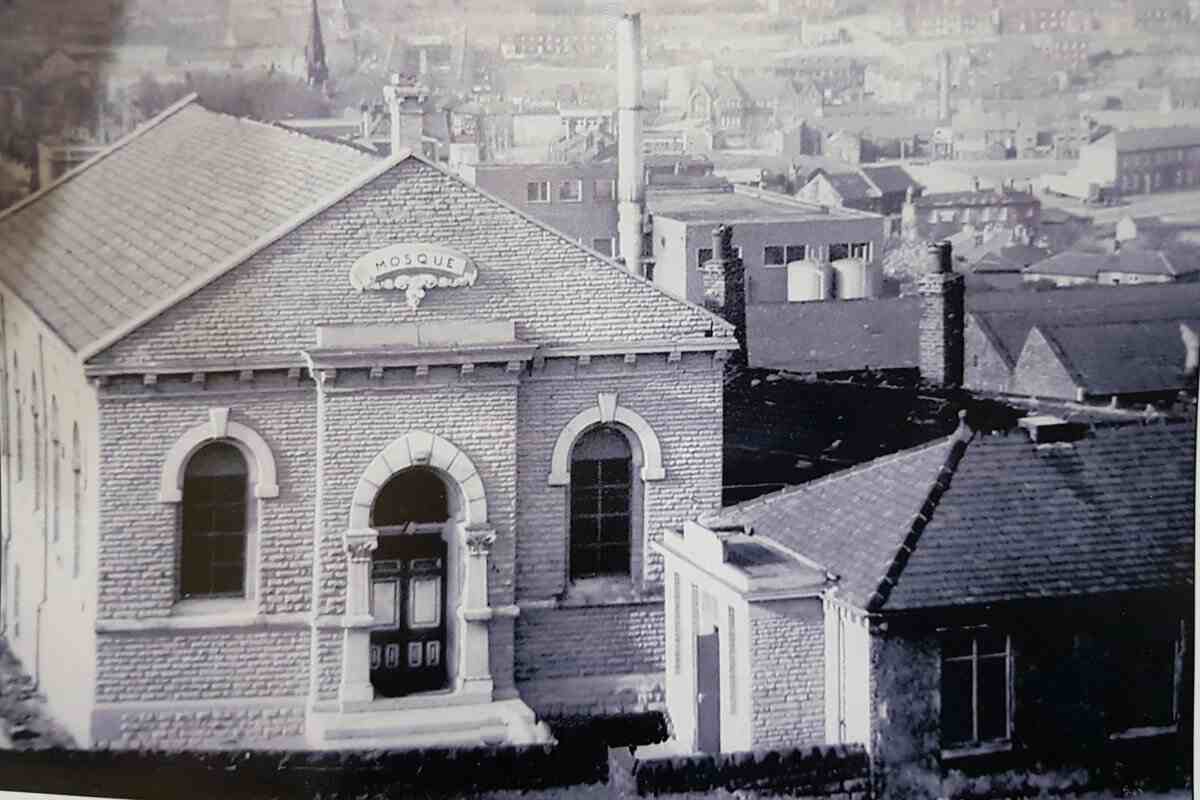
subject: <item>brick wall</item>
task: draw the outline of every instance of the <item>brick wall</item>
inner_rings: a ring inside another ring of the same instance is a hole
[[[0,441],[0,633],[47,697],[52,714],[78,741],[86,742],[87,714],[91,704],[94,665],[89,658],[60,658],[64,642],[69,642],[73,653],[89,653],[94,639],[95,586],[93,569],[96,515],[95,477],[99,459],[96,438],[97,405],[94,392],[78,369],[78,360],[47,326],[5,288],[0,289]]]
[[[649,287],[647,283],[489,199],[465,183],[417,160],[408,160],[366,186],[92,359],[93,363],[159,362],[179,358],[234,360],[271,357],[297,359],[298,350],[314,346],[317,324],[426,321],[448,319],[516,319],[518,338],[531,342],[638,341],[701,337],[714,327],[721,334],[728,328],[698,307],[684,305]],[[397,241],[436,242],[463,251],[478,263],[479,277],[474,287],[432,289],[415,312],[407,307],[403,293],[382,291],[358,292],[349,284],[349,269],[358,256]]]
[[[516,623],[516,643],[519,654],[516,670],[517,681],[539,678],[556,678],[629,673],[661,673],[664,668],[664,620],[661,602],[632,605],[595,606],[580,608],[523,611]]]
[[[968,315],[965,327],[965,350],[964,387],[976,391],[1005,393],[1009,391],[1012,374],[1011,368],[990,337],[987,336],[974,316]],[[1010,354],[1015,358],[1018,354]]]
[[[97,702],[220,699],[255,697],[296,697],[306,694],[308,686],[309,631],[296,629],[260,631],[194,631],[170,633],[107,635],[98,637],[98,671]]]
[[[513,659],[525,670],[569,656],[578,663],[550,668],[548,674],[642,678],[662,670],[662,609],[654,588],[662,565],[643,562],[648,537],[718,503],[721,480],[721,365],[708,353],[596,356],[587,364],[576,358],[548,358],[517,373],[483,363],[470,377],[435,365],[423,379],[410,369],[388,369],[383,377],[370,378],[366,369],[341,369],[320,396],[308,376],[287,378],[285,370],[257,370],[248,384],[232,373],[211,373],[194,385],[190,370],[174,378],[163,365],[241,363],[251,358],[301,366],[300,352],[314,344],[316,325],[512,319],[522,340],[549,346],[602,341],[635,344],[729,334],[727,325],[698,308],[679,303],[423,163],[407,161],[92,359],[129,369],[102,389],[103,527],[99,569],[101,620],[163,618],[175,611],[178,505],[158,502],[157,489],[165,456],[181,434],[206,421],[212,406],[230,407],[230,418],[261,433],[275,455],[280,495],[258,502],[259,581],[249,613],[340,615],[345,605],[346,558],[342,541],[356,484],[374,456],[413,428],[436,433],[466,453],[479,469],[497,537],[488,562],[489,599],[493,607],[531,601],[554,603],[567,587],[567,488],[547,485],[554,442],[566,423],[606,391],[647,420],[659,438],[667,478],[646,484],[642,531],[634,538],[634,591],[641,599],[632,606],[535,610],[517,622],[499,617],[491,622],[490,653],[497,690],[511,688]],[[105,634],[102,683],[108,699],[218,697],[245,692],[257,697],[303,695],[309,687],[299,676],[311,665],[316,699],[335,699],[342,665],[342,633],[326,626],[285,647],[258,640],[276,630],[200,630]],[[479,264],[479,281],[472,287],[431,289],[415,312],[399,292],[356,292],[348,282],[349,266],[359,255],[394,241],[434,241],[465,251]],[[170,647],[190,643],[192,652],[211,653],[232,675],[219,681],[167,657]],[[598,688],[594,707],[603,707],[615,685]],[[145,677],[133,667],[149,658],[156,664]],[[589,633],[586,647],[562,631]],[[159,371],[157,383],[146,385],[141,373]],[[314,566],[313,525],[320,535]],[[625,641],[628,647],[595,647]]]
[[[1035,328],[1030,332],[1013,372],[1011,384],[1013,393],[1025,395],[1076,400],[1076,384],[1052,345],[1041,331]]]
[[[299,704],[265,704],[237,708],[218,706],[199,708],[97,710],[92,716],[96,747],[116,749],[169,750],[215,750],[239,748],[253,743],[278,742],[285,737],[297,742],[304,729],[304,706]]]
[[[107,387],[102,398],[100,448],[104,455],[100,470],[99,618],[166,617],[177,598],[176,562],[179,504],[159,502],[158,487],[166,456],[178,438],[194,426],[209,422],[209,407],[230,407],[230,420],[252,428],[266,440],[275,457],[280,496],[257,501],[259,577],[253,604],[264,613],[304,612],[309,609],[311,588],[311,532],[315,501],[315,414],[311,385],[287,388],[284,376],[260,377],[256,389],[235,389],[236,378],[211,379],[204,390],[194,391],[189,375],[162,382],[148,390],[139,379],[121,380]]]
[[[548,486],[551,458],[558,435],[577,413],[596,407],[599,392],[617,392],[619,405],[638,413],[653,427],[661,446],[666,479],[644,483],[643,535],[633,537],[634,578],[640,580],[646,541],[666,526],[677,526],[702,510],[719,505],[721,477],[721,368],[709,354],[683,354],[679,361],[668,364],[666,354],[639,356],[635,364],[629,364],[619,357],[596,358],[585,368],[568,359],[548,361],[544,370],[536,371],[523,383],[518,403],[520,438],[517,466],[519,501],[517,507],[517,585],[519,601],[547,599],[567,591],[567,565],[568,487]],[[653,582],[661,581],[661,558],[652,555],[645,577]]]
[[[815,600],[794,600],[751,604],[751,657],[752,739],[755,748],[793,747],[824,742],[824,627],[820,603]]]
[[[961,386],[964,375],[964,281],[961,275],[938,273],[919,275],[918,288],[921,298],[921,314],[919,322],[918,361],[922,378],[939,386]]]

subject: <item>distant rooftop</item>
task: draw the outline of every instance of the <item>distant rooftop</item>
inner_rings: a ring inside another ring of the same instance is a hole
[[[854,219],[872,216],[863,212],[840,208],[824,208],[818,205],[802,204],[781,195],[778,200],[740,191],[732,192],[651,194],[646,198],[650,213],[686,222],[741,224],[778,221],[809,221],[825,219]]]
[[[1036,196],[1029,192],[1010,190],[985,190],[981,191],[965,191],[927,194],[914,199],[914,205],[925,208],[956,206],[981,205],[1001,205],[1030,204],[1038,202]]]
[[[1200,127],[1173,126],[1175,127],[1150,128],[1116,131],[1103,139],[1102,143],[1114,143],[1118,150],[1127,151],[1196,146],[1200,144]]]

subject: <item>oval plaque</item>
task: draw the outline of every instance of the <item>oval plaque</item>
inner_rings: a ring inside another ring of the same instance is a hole
[[[474,285],[479,270],[471,259],[459,251],[436,244],[424,243],[399,243],[372,251],[358,258],[350,270],[350,283],[356,290],[403,290],[410,308],[416,309],[428,289],[436,287],[457,287]]]

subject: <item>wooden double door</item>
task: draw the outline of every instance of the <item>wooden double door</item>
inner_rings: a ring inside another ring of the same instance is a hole
[[[447,667],[446,604],[447,546],[440,532],[412,532],[381,529],[372,564],[372,613],[376,620],[370,636],[370,678],[378,696],[393,697],[446,688],[448,675]]]

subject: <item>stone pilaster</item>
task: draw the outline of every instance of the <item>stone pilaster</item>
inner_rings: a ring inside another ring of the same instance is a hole
[[[343,644],[343,665],[339,697],[340,703],[368,702],[374,699],[374,690],[370,680],[370,628],[372,621],[370,610],[371,572],[372,555],[378,544],[378,534],[374,529],[366,528],[345,531],[343,539],[348,558],[345,614]]]

